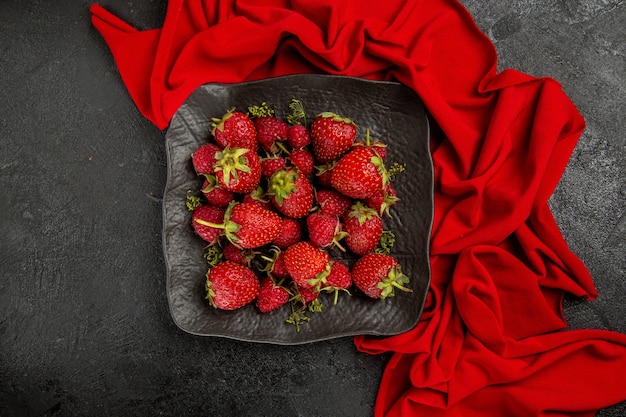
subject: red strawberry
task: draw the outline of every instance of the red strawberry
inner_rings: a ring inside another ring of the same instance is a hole
[[[300,171],[300,172],[306,176],[312,173],[314,169],[314,164],[315,162],[312,154],[306,149],[301,148],[299,149],[294,149],[289,155],[289,159]]]
[[[261,186],[259,186],[253,191],[244,195],[242,199],[242,202],[250,203],[258,205],[270,211],[274,211],[274,206],[266,195],[265,192]]]
[[[326,164],[322,165],[315,166],[315,174],[317,178],[317,182],[318,182],[320,186],[328,188],[332,187],[331,179],[332,171],[334,164]]]
[[[223,147],[251,149],[255,152],[258,148],[257,134],[253,121],[245,114],[231,109],[220,118],[213,118],[212,133],[217,143]]]
[[[208,143],[201,146],[192,154],[192,161],[195,172],[199,175],[212,174],[215,172],[213,166],[216,161],[215,156],[216,153],[221,151],[223,149],[217,145],[212,143]]]
[[[223,222],[225,211],[221,208],[205,205],[200,205],[194,209],[192,216],[192,226],[197,235],[210,244],[214,244],[222,234],[221,228],[208,225],[205,223],[215,224],[219,224]]]
[[[292,302],[297,303],[302,303],[303,308],[307,307],[309,311],[314,312],[322,312],[322,304],[319,298],[319,291],[312,288],[295,286],[295,295],[291,298]]]
[[[331,179],[331,183],[334,188],[346,196],[357,199],[366,199],[385,187],[388,182],[388,175],[382,160],[370,147],[356,147],[340,159],[332,170]]]
[[[295,149],[304,147],[308,145],[311,141],[310,133],[306,127],[302,125],[293,125],[289,127],[287,137],[287,141],[291,147]]]
[[[226,210],[223,223],[219,224],[197,220],[200,224],[223,229],[226,237],[230,242],[243,249],[249,249],[259,247],[269,243],[274,240],[281,230],[281,218],[277,213],[267,210],[255,204],[232,202]]]
[[[319,212],[321,214],[340,217],[345,213],[352,204],[352,200],[335,190],[331,189],[320,189],[316,191],[316,201],[320,207]]]
[[[284,252],[278,248],[272,248],[271,251],[273,253],[272,257],[267,256],[263,255],[262,259],[266,261],[267,263],[263,269],[263,271],[269,272],[273,276],[280,279],[285,279],[289,277],[289,274],[286,268],[284,261]]]
[[[356,136],[356,126],[352,120],[340,116],[331,112],[324,112],[316,117],[311,126],[311,133],[313,152],[317,160],[323,163],[327,163],[335,160],[342,156],[354,143]]]
[[[331,266],[330,272],[326,279],[327,282],[323,285],[322,290],[332,292],[334,292],[334,304],[337,303],[339,291],[344,291],[348,294],[350,294],[349,290],[352,285],[352,279],[351,274],[347,266],[342,262],[338,260],[333,260]]]
[[[282,229],[280,234],[276,237],[272,243],[281,249],[285,249],[295,243],[301,240],[302,230],[301,224],[295,219],[288,217],[284,217],[282,220]]]
[[[337,246],[341,251],[345,251],[345,250],[339,241],[347,236],[347,233],[342,230],[342,226],[338,217],[317,213],[313,213],[306,217],[306,222],[309,234],[309,240],[313,246],[324,248]]]
[[[254,258],[255,252],[248,249],[242,249],[229,242],[224,246],[223,251],[223,255],[224,259],[232,262],[247,266],[249,266]]]
[[[266,313],[273,311],[288,303],[291,297],[290,292],[282,285],[280,281],[277,283],[272,276],[267,276],[261,280],[259,293],[256,301],[256,305],[261,312]]]
[[[277,171],[285,167],[286,165],[286,160],[282,156],[274,155],[269,156],[269,157],[261,159],[261,173],[264,178],[269,178]]]
[[[383,231],[382,219],[375,210],[364,205],[358,200],[343,217],[343,222],[348,235],[345,240],[348,247],[352,252],[358,255],[363,255],[370,252],[375,249],[379,241]]]
[[[216,176],[221,185],[226,189],[236,193],[248,193],[256,189],[259,184],[261,176],[261,168],[259,156],[253,151],[243,148],[232,148],[226,147],[223,151],[216,154],[216,161],[214,165]]]
[[[401,268],[396,259],[388,255],[374,253],[370,253],[360,258],[353,266],[351,272],[353,281],[358,288],[369,297],[374,298],[385,298],[394,296],[394,289],[397,288],[403,291],[411,292],[411,290],[402,285],[409,283],[409,278],[401,272]]]
[[[385,214],[389,215],[389,211],[390,207],[396,204],[399,200],[397,196],[396,192],[390,182],[384,189],[378,191],[369,197],[364,200],[365,204],[378,212],[381,216]]]
[[[258,279],[252,270],[242,265],[227,261],[225,261],[212,268],[208,271],[206,283],[207,297],[211,305],[216,308],[226,310],[234,310],[242,307],[250,303],[256,299],[260,290],[260,285]]]
[[[283,141],[287,139],[288,131],[288,127],[287,123],[273,116],[265,116],[261,117],[254,118],[254,125],[257,131],[257,140],[264,150],[272,154],[278,153],[279,149],[274,142],[279,141]]]
[[[301,218],[308,214],[312,207],[313,201],[313,189],[307,177],[298,172],[297,168],[286,168],[278,171],[270,178],[267,193],[279,212],[289,217],[296,218]]]
[[[304,288],[313,288],[318,289],[325,281],[326,277],[330,271],[330,258],[328,254],[321,249],[315,247],[310,243],[306,241],[301,241],[286,249],[285,254],[285,265],[289,274],[297,286]]]
[[[226,207],[234,198],[234,193],[224,188],[219,184],[215,175],[205,175],[205,180],[203,183],[201,191],[204,195],[206,199],[209,204],[218,207]]]

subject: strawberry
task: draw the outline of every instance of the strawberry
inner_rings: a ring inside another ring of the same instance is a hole
[[[311,141],[310,133],[306,127],[302,125],[293,125],[289,127],[287,135],[287,141],[290,146],[295,149],[304,147],[309,145]]]
[[[314,163],[315,163],[313,155],[306,149],[302,148],[292,150],[288,158],[294,166],[298,168],[300,172],[306,176],[312,173],[314,169]]]
[[[288,217],[284,217],[282,220],[282,229],[280,234],[274,239],[272,243],[281,249],[285,249],[291,245],[301,240],[302,230],[301,224],[298,220]]]
[[[225,211],[221,208],[205,205],[200,205],[193,210],[192,217],[192,225],[195,233],[208,243],[212,245],[216,243],[218,239],[222,234],[221,228],[212,226],[205,223],[215,224],[219,224],[223,222]]]
[[[258,149],[257,133],[253,121],[245,114],[231,109],[224,114],[221,118],[213,118],[212,129],[211,133],[214,137],[216,142],[222,147],[239,148],[249,149],[255,151]]]
[[[284,157],[276,155],[272,155],[261,159],[261,173],[264,178],[269,178],[277,171],[285,167],[286,165],[286,161]]]
[[[352,204],[352,200],[335,190],[331,189],[318,189],[315,196],[317,203],[320,207],[319,212],[321,214],[340,217],[345,213]]]
[[[203,183],[201,191],[209,204],[218,207],[226,207],[234,198],[234,193],[226,189],[219,184],[215,175],[205,175],[205,180]]]
[[[217,145],[212,143],[208,143],[201,146],[192,154],[192,162],[195,172],[199,175],[213,174],[215,172],[213,166],[216,161],[215,156],[216,153],[221,151],[223,149]]]
[[[260,290],[256,302],[257,308],[263,313],[267,313],[277,309],[282,306],[288,303],[291,297],[290,292],[282,285],[282,281],[276,282],[274,278],[270,275],[262,279],[260,285]]]
[[[270,211],[274,211],[274,206],[266,195],[264,190],[263,190],[262,186],[258,186],[256,189],[251,192],[244,195],[242,199],[242,202],[250,203],[258,205]]]
[[[223,252],[224,259],[232,262],[247,266],[249,267],[256,253],[248,249],[242,249],[233,244],[229,242],[224,246],[222,253]]]
[[[248,193],[256,189],[260,182],[261,174],[261,168],[259,156],[253,151],[243,148],[232,148],[226,147],[223,151],[216,154],[216,161],[214,165],[216,176],[220,184],[226,189],[236,193]]]
[[[334,166],[334,164],[325,164],[323,165],[319,165],[315,166],[315,174],[317,178],[317,181],[321,187],[330,188],[332,187],[331,181],[332,169]]]
[[[275,277],[281,279],[285,279],[289,277],[289,274],[286,268],[284,261],[284,252],[278,248],[275,247],[270,250],[273,254],[271,257],[263,255],[261,256],[267,263],[262,270],[266,272],[271,273]]]
[[[334,293],[334,304],[337,304],[339,291],[344,291],[348,294],[350,294],[349,290],[352,285],[352,279],[350,271],[344,263],[338,260],[333,260],[331,266],[330,272],[326,279],[326,283],[322,286],[322,290]]]
[[[295,295],[290,299],[294,303],[302,303],[303,308],[307,307],[309,311],[314,312],[322,312],[322,304],[319,298],[319,292],[312,288],[306,287],[300,287],[296,285],[295,288]]]
[[[351,147],[355,140],[356,136],[356,126],[352,120],[340,116],[331,112],[323,112],[316,117],[312,123],[310,132],[311,136],[314,155],[319,162],[326,163],[333,161],[339,158]]]
[[[294,218],[301,218],[308,214],[312,207],[313,201],[313,188],[306,176],[298,172],[297,168],[286,168],[280,170],[273,174],[269,181],[267,193],[278,211],[286,216]]]
[[[389,212],[390,207],[396,204],[399,200],[396,192],[390,182],[384,189],[376,191],[373,195],[365,199],[364,198],[364,203],[371,208],[376,210],[381,216],[384,214],[390,215]]]
[[[330,271],[330,258],[328,254],[321,249],[315,247],[310,243],[306,241],[301,241],[285,249],[285,265],[290,276],[297,286],[304,288],[313,288],[318,289],[325,281],[327,276]]]
[[[365,140],[367,141],[355,141],[353,146],[357,147],[360,146],[367,147],[371,147],[380,157],[384,162],[387,155],[386,144],[379,140],[371,141]]]
[[[333,187],[345,195],[352,198],[359,199],[364,199],[370,197],[377,192],[386,187],[389,182],[389,174],[379,153],[380,147],[373,146],[370,137],[369,128],[366,132],[366,140],[362,145],[356,146],[339,161],[334,168],[331,177],[331,183]]]
[[[359,199],[364,199],[370,197],[378,191],[384,189],[388,182],[388,176],[382,160],[370,147],[356,147],[340,159],[332,170],[331,179],[332,187],[348,197]]]
[[[382,219],[375,210],[368,207],[357,201],[343,217],[343,222],[348,235],[345,240],[346,244],[351,251],[358,255],[363,255],[370,252],[375,249],[381,237],[383,230]]]
[[[279,149],[274,142],[279,141],[283,141],[287,139],[288,131],[288,127],[287,123],[273,116],[265,116],[261,117],[254,118],[254,125],[257,131],[257,140],[264,150],[272,154],[278,153]]]
[[[309,240],[313,246],[322,248],[333,247],[335,246],[344,252],[345,250],[339,241],[347,236],[347,233],[343,231],[342,225],[338,217],[317,213],[312,213],[306,218],[306,222],[309,234]]]
[[[234,310],[242,307],[250,303],[256,299],[260,290],[260,285],[256,276],[252,270],[245,266],[228,261],[224,261],[208,270],[206,284],[207,298],[213,307],[224,310]]]
[[[240,203],[235,201],[230,204],[226,210],[222,224],[197,220],[200,224],[222,229],[224,234],[229,241],[239,247],[245,249],[250,249],[262,246],[269,243],[277,237],[281,230],[281,218],[277,213],[267,210],[255,204],[247,203]]]
[[[411,292],[412,290],[403,286],[409,282],[409,278],[401,272],[401,268],[396,259],[388,255],[374,253],[370,253],[358,259],[351,269],[352,278],[354,283],[363,293],[372,298],[379,298],[383,299],[389,297],[394,296],[394,289],[397,288],[403,291]]]

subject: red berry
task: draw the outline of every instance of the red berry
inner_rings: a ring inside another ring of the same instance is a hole
[[[331,266],[330,272],[326,279],[326,282],[321,289],[327,291],[334,293],[334,304],[337,304],[339,291],[343,291],[350,295],[349,290],[352,285],[352,279],[351,274],[347,266],[342,262],[338,260],[333,260]]]
[[[315,247],[306,241],[301,241],[286,249],[285,254],[285,265],[289,274],[297,286],[304,288],[318,288],[325,282],[325,278],[328,274],[330,270],[330,256],[324,251]]]
[[[275,281],[270,275],[261,280],[259,293],[256,301],[256,305],[261,312],[266,313],[273,311],[288,303],[291,297],[291,295],[285,287],[275,282]]]
[[[332,170],[331,179],[331,183],[334,188],[346,196],[357,199],[366,199],[385,187],[388,182],[388,176],[385,168],[382,159],[369,148],[365,147],[356,147],[340,159]]]
[[[316,117],[311,126],[311,135],[313,148],[313,152],[317,160],[323,163],[327,163],[335,160],[342,156],[354,143],[356,136],[356,126],[352,120],[342,117],[330,112],[324,112]]]
[[[310,212],[313,202],[313,189],[311,184],[306,177],[295,168],[286,168],[278,171],[270,178],[267,193],[278,211],[286,216],[294,218],[300,218],[305,216]]]
[[[293,125],[289,127],[287,137],[287,141],[291,147],[295,149],[304,147],[308,145],[311,141],[310,134],[308,130],[305,126],[301,125]]]
[[[284,157],[273,155],[266,158],[261,159],[261,173],[264,178],[269,178],[277,171],[285,167],[286,165],[286,161]]]
[[[256,299],[259,293],[260,287],[259,281],[252,270],[242,265],[227,261],[225,261],[212,268],[208,271],[206,283],[207,297],[211,305],[216,308],[226,310],[234,310],[242,307],[250,303]]]
[[[306,149],[300,148],[302,149],[296,149],[291,152],[289,156],[290,161],[299,169],[302,174],[307,175],[311,174],[314,169],[314,159],[312,154]]]
[[[215,156],[216,153],[221,151],[223,149],[217,145],[212,143],[208,143],[201,146],[192,154],[192,161],[195,172],[199,175],[212,174],[215,172],[213,166],[216,161]]]
[[[352,278],[354,283],[363,293],[372,298],[385,298],[394,296],[394,289],[397,288],[403,291],[411,292],[411,290],[403,286],[409,282],[409,278],[401,272],[401,268],[396,259],[388,255],[374,253],[370,253],[358,259],[351,269]]]
[[[206,175],[202,187],[201,191],[209,204],[218,207],[226,207],[234,198],[234,193],[224,188],[219,184],[215,175]]]
[[[358,200],[343,217],[343,222],[348,235],[345,239],[345,243],[352,252],[358,255],[363,255],[374,250],[378,244],[382,235],[383,229],[382,220],[376,211],[364,205]]]
[[[275,154],[279,152],[279,148],[275,144],[276,141],[283,141],[287,139],[288,131],[288,127],[287,123],[273,116],[262,116],[253,120],[257,131],[257,139],[262,148],[266,151],[272,154]]]
[[[261,168],[259,156],[253,151],[243,148],[227,148],[215,155],[217,160],[214,166],[216,176],[221,185],[226,189],[236,193],[248,193],[256,189],[259,184],[261,176]]]
[[[221,118],[213,118],[212,133],[217,143],[223,147],[252,149],[255,152],[258,148],[258,143],[256,138],[257,134],[254,124],[250,118],[246,114],[236,111],[233,109],[224,114]]]
[[[320,208],[318,213],[327,215],[341,217],[348,210],[352,203],[352,200],[335,190],[331,189],[319,189],[316,193],[316,200]]]
[[[194,209],[192,216],[192,226],[197,235],[207,242],[213,244],[217,242],[218,238],[222,235],[223,231],[221,228],[205,224],[208,223],[220,225],[223,221],[225,212],[223,209],[217,207],[205,205],[201,205]]]
[[[302,232],[302,228],[300,223],[298,220],[288,217],[284,217],[282,220],[282,229],[279,235],[274,239],[273,244],[282,249],[285,249],[295,243],[301,240]]]
[[[306,217],[306,222],[309,234],[309,240],[313,246],[323,248],[336,246],[342,250],[346,250],[340,245],[339,241],[345,237],[346,237],[347,233],[343,232],[341,223],[338,217],[317,213],[313,213]]]

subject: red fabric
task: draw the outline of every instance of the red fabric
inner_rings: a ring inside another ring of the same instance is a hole
[[[586,268],[568,248],[546,204],[584,127],[584,120],[553,79],[538,79],[513,70],[496,73],[496,51],[462,6],[451,0],[342,0],[292,1],[270,0],[170,0],[163,28],[139,32],[95,4],[91,9],[94,24],[109,45],[124,81],[139,110],[159,128],[166,128],[174,113],[192,91],[206,82],[239,82],[295,73],[326,73],[402,82],[420,94],[432,118],[432,157],[435,169],[435,212],[431,249],[432,281],[424,314],[416,328],[404,334],[383,338],[360,336],[354,339],[359,350],[371,353],[394,352],[380,385],[375,411],[376,416],[591,416],[598,409],[626,400],[626,335],[600,330],[562,331],[566,326],[561,309],[564,292],[594,300],[597,294]]]

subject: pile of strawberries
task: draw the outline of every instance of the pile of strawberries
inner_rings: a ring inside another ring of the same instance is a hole
[[[396,163],[392,171],[385,166],[386,144],[370,139],[368,130],[364,140],[358,140],[356,125],[352,120],[327,111],[317,115],[308,127],[302,103],[294,99],[290,105],[291,114],[283,121],[265,104],[249,107],[247,114],[231,108],[220,118],[214,118],[210,139],[194,151],[191,158],[195,172],[202,178],[201,196],[188,196],[187,206],[192,212],[192,225],[196,234],[206,242],[209,267],[206,277],[206,295],[211,305],[219,309],[233,310],[254,302],[260,312],[267,313],[287,304],[291,305],[291,314],[286,321],[296,325],[308,319],[303,311],[321,311],[320,292],[332,292],[336,303],[339,295],[355,289],[372,298],[386,298],[394,295],[394,288],[410,291],[405,285],[409,280],[388,250],[394,236],[383,228],[382,218],[398,200],[389,177],[403,169]],[[354,260],[349,267],[345,259]]]

